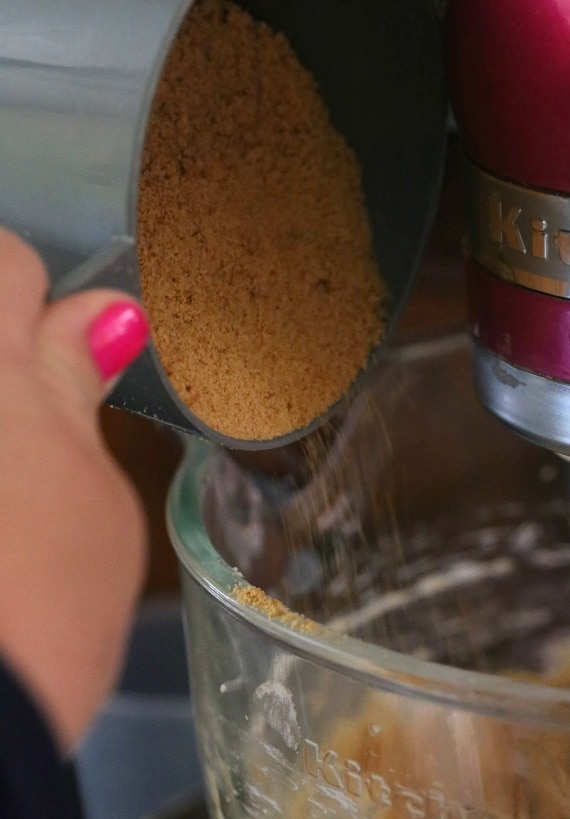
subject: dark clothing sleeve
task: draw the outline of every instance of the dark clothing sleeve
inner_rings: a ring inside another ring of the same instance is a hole
[[[81,819],[82,813],[72,766],[62,760],[45,720],[24,687],[6,665],[0,661],[0,819]]]

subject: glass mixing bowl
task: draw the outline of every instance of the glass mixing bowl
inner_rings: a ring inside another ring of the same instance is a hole
[[[570,815],[570,693],[564,688],[570,677],[570,539],[567,464],[515,436],[479,407],[471,385],[468,340],[461,334],[407,344],[386,353],[369,385],[327,431],[289,455],[291,470],[256,469],[215,446],[193,440],[171,489],[168,512],[171,536],[180,559],[191,674],[203,768],[213,817],[436,819],[568,819]]]

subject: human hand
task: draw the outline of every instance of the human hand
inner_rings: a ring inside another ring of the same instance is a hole
[[[80,738],[118,675],[130,617],[145,574],[145,526],[137,495],[105,447],[99,430],[98,409],[114,377],[144,348],[149,328],[141,309],[124,294],[109,289],[84,292],[47,305],[48,282],[43,265],[34,252],[8,231],[0,229],[0,622],[0,650],[45,712],[63,752]]]

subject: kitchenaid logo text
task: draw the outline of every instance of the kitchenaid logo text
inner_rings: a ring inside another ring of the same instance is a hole
[[[377,815],[378,819],[382,819],[385,810],[387,816],[405,819],[497,819],[497,815],[484,809],[462,805],[452,800],[448,800],[436,784],[421,792],[409,788],[395,781],[390,781],[382,775],[364,770],[356,760],[344,759],[331,748],[322,748],[314,741],[305,738],[303,746],[303,760],[305,772],[324,786],[358,799],[366,798],[379,808]]]
[[[511,249],[525,255],[530,255],[536,259],[548,261],[553,251],[563,264],[570,266],[570,229],[564,229],[556,225],[551,225],[547,218],[527,213],[524,208],[516,205],[504,206],[499,192],[492,192],[488,198],[487,203],[487,208],[489,235],[490,240],[502,247],[506,246]]]

